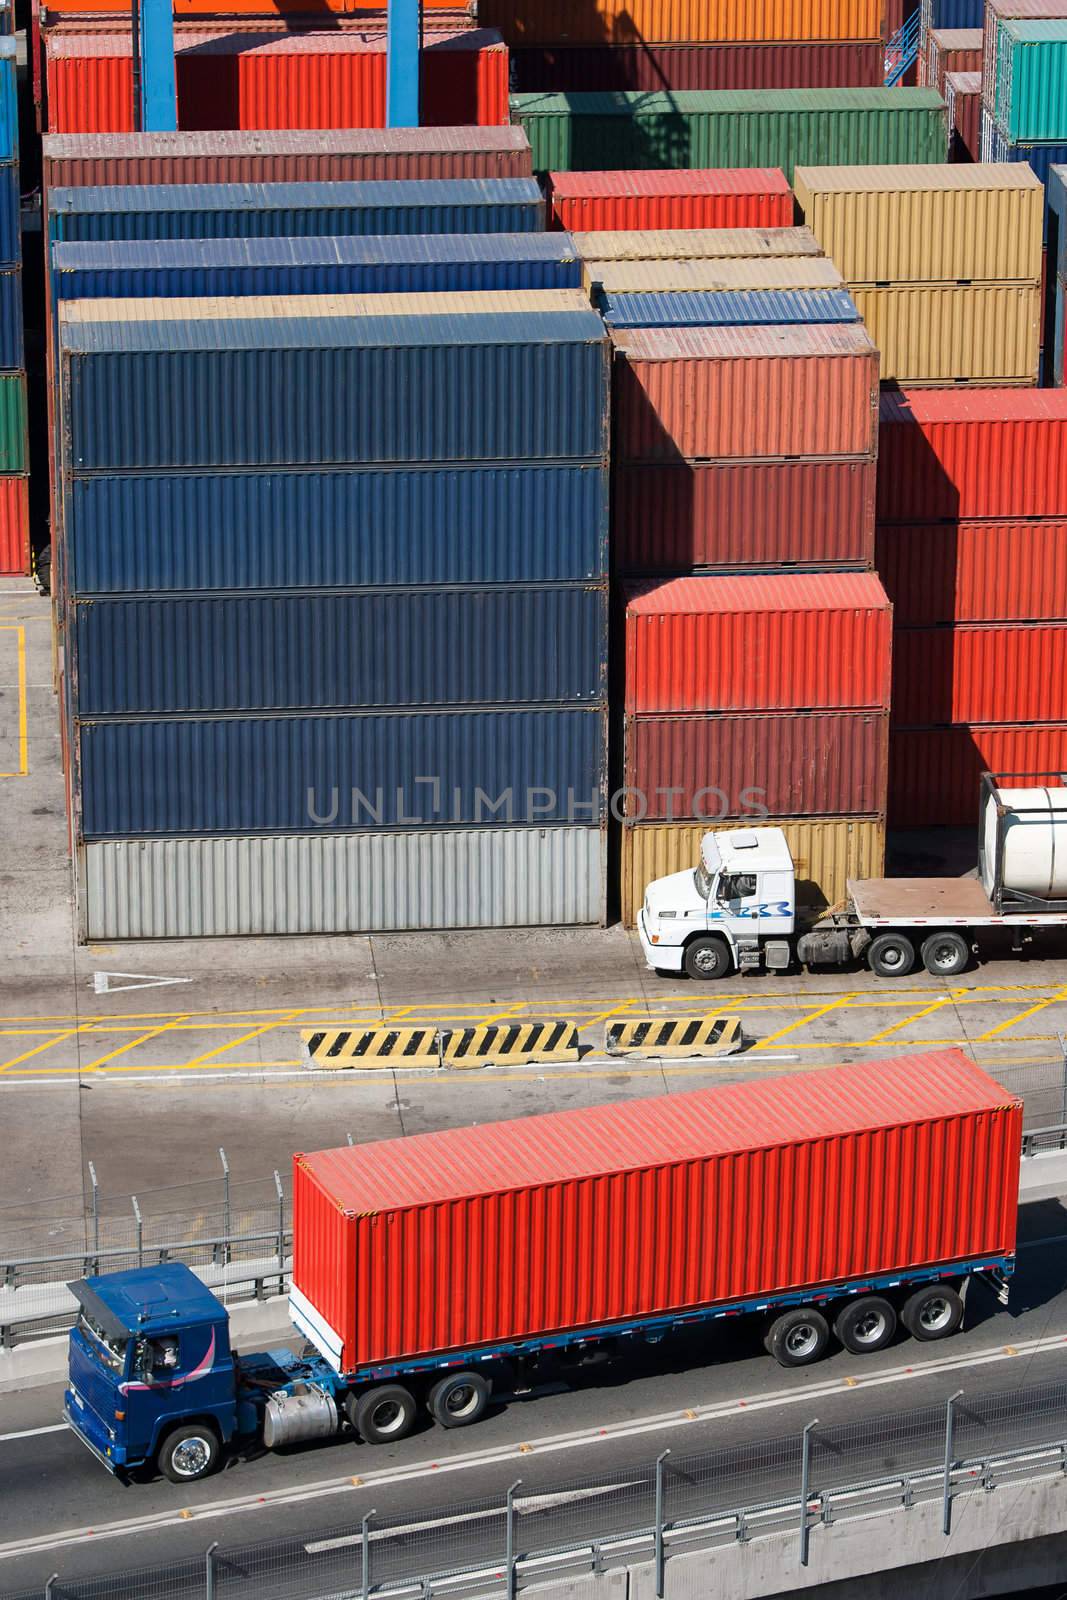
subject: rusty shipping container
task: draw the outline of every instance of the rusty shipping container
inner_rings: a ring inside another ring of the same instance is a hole
[[[1054,773],[1067,771],[1067,723],[1040,726],[959,726],[930,729],[892,730],[890,737],[889,821],[894,828],[929,827],[974,827],[978,817],[981,773]]]
[[[592,6],[577,8],[571,0],[484,0],[480,20],[501,30],[510,44],[598,44],[607,39],[627,38],[646,44],[700,41],[864,41],[883,37],[884,0],[596,0]]]
[[[696,569],[746,569],[789,566],[869,568],[873,563],[876,463],[873,458],[800,461],[726,462],[696,464],[668,462],[616,467],[613,476],[612,541],[617,574],[679,574]]]
[[[625,813],[631,820],[654,821],[730,816],[752,821],[753,808],[761,805],[772,815],[830,816],[884,814],[886,802],[888,715],[884,710],[859,712],[687,717],[642,716],[628,719],[624,734]]]
[[[795,864],[798,921],[809,923],[846,896],[848,878],[877,877],[884,873],[885,847],[885,823],[883,818],[789,818],[749,812],[735,822],[717,819],[709,796],[708,819],[700,822],[625,825],[619,833],[619,873],[621,914],[625,927],[635,927],[649,881],[694,867],[699,860],[702,834],[719,826],[751,826],[771,824],[783,829]]]
[[[881,379],[907,385],[955,383],[1036,385],[1040,343],[1040,280],[1030,284],[932,285],[910,284],[850,288],[851,295],[881,356]],[[981,170],[977,167],[951,170]]]
[[[959,1051],[942,1052],[458,1128],[293,1157],[293,1299],[343,1372],[402,1357],[474,1348],[877,1274],[1014,1252],[1022,1106]],[[946,1194],[967,1196],[967,1204],[945,1205]]]
[[[540,91],[567,92],[829,88],[834,87],[878,87],[883,85],[885,46],[879,38],[865,41],[836,40],[670,44],[624,43],[512,46],[511,55],[514,87],[518,92]]]
[[[624,330],[611,333],[615,359],[613,401],[615,413],[615,460],[619,462],[853,456],[870,457],[876,449],[879,384],[879,351],[860,325],[821,326]]]
[[[949,628],[903,628],[894,637],[892,721],[900,728],[960,723],[1030,723],[1067,721],[1067,623],[1033,623],[962,624]]]
[[[132,185],[304,182],[529,177],[532,171],[528,139],[522,129],[513,127],[435,127],[411,129],[181,133],[69,134],[46,135],[42,142],[44,189]]]
[[[877,514],[879,522],[1067,517],[1067,390],[970,389],[916,390],[884,394],[881,401]]]
[[[793,194],[782,172],[774,168],[730,169],[681,169],[669,170],[571,171],[549,173],[547,182],[549,226],[568,231],[745,228],[788,227],[794,222]]]
[[[868,573],[680,577],[660,585],[632,585],[626,590],[624,706],[628,715],[648,713],[829,709],[889,709],[891,608],[876,574]]]
[[[876,566],[893,606],[896,627],[960,622],[1054,620],[1067,619],[1067,520],[1044,519],[1035,521],[942,523],[880,526],[876,536]]]
[[[963,73],[950,73],[946,75],[944,93],[947,107],[950,132],[950,161],[954,163],[978,162],[980,158],[981,130],[981,72]]]
[[[385,124],[386,49],[384,32],[299,33],[263,40],[239,33],[182,35],[175,51],[179,124],[182,131],[278,129],[382,128]],[[132,43],[127,33],[63,35],[46,40],[49,133],[126,133],[132,131]],[[422,54],[422,117],[426,124],[452,126],[464,124],[505,125],[509,122],[507,50],[495,32],[486,29],[434,34]]]

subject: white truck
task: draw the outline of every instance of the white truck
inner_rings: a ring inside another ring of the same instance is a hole
[[[1013,953],[1020,953],[1038,927],[1067,926],[1067,786],[1005,788],[988,772],[981,777],[978,872],[967,877],[848,880],[846,899],[803,932],[797,929],[794,862],[781,828],[761,827],[706,833],[698,866],[649,883],[639,918],[639,935],[647,962],[654,970],[708,980],[736,971],[785,970],[794,959],[807,966],[842,964],[864,957],[872,971],[882,977],[904,976],[919,959],[930,974],[953,977],[964,969],[977,951],[976,935],[983,929],[1011,929]]]

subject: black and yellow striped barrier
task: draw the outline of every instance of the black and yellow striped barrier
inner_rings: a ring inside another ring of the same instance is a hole
[[[577,1025],[564,1021],[502,1023],[440,1030],[441,1058],[443,1067],[457,1069],[496,1065],[518,1065],[541,1062],[551,1063],[576,1062],[579,1058]]]
[[[658,1018],[650,1020],[630,1020],[610,1024],[606,1031],[606,1048],[609,1055],[641,1055],[676,1058],[697,1056],[704,1057],[732,1054],[741,1049],[746,1041],[741,1026],[741,1019],[736,1016],[715,1016],[703,1018]]]
[[[437,1068],[440,1064],[438,1033],[434,1027],[382,1027],[362,1030],[345,1029],[307,1030],[301,1033],[301,1055],[308,1066],[335,1069],[408,1067]]]

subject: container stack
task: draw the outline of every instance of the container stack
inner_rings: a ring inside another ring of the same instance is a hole
[[[983,60],[981,158],[984,162],[1016,162],[1028,164],[1045,185],[1052,165],[1067,163],[1067,0],[986,0]]]
[[[981,72],[983,60],[983,29],[978,27],[973,29],[932,29],[923,42],[919,60],[920,81],[934,88],[944,96],[946,76],[951,73],[975,71]]]
[[[707,230],[788,228],[793,222],[794,210],[792,191],[782,172],[776,169],[681,169],[675,170],[607,170],[550,172],[547,177],[548,226],[573,232],[651,230]]]
[[[27,410],[27,384],[23,332],[16,40],[9,36],[0,36],[0,574],[24,574],[30,571]]]
[[[1046,260],[1044,379],[1047,386],[1060,388],[1067,384],[1067,364],[1064,359],[1067,342],[1067,165],[1050,168],[1048,187],[1048,234]]]
[[[980,161],[981,143],[982,76],[980,71],[946,73],[944,90],[950,131],[950,161],[967,163]]]
[[[1044,197],[1041,183],[1026,167],[1002,164],[798,168],[794,179],[798,204],[820,245],[838,266],[882,355],[882,379],[910,385],[968,382],[984,384],[1036,384],[1040,338],[1041,246]]]
[[[1067,391],[977,389],[968,391],[928,390],[883,395],[878,500],[877,566],[895,610],[893,719],[890,737],[890,823],[891,827],[973,826],[981,771],[1016,773],[1062,771],[1067,765]]]
[[[982,28],[984,0],[920,0],[920,22],[921,34],[925,39],[932,31]]]

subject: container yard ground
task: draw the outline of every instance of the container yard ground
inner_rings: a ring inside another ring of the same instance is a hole
[[[875,981],[865,969],[750,977],[707,986],[660,978],[646,969],[635,937],[621,928],[92,945],[77,946],[72,921],[55,707],[50,680],[48,606],[24,581],[8,579],[0,595],[0,774],[5,820],[0,857],[0,1113],[7,1148],[20,1152],[0,1170],[0,1205],[38,1208],[43,1198],[74,1193],[90,1158],[108,1194],[216,1176],[221,1143],[237,1178],[257,1178],[287,1164],[292,1151],[378,1137],[895,1053],[938,1044],[961,1044],[986,1064],[1048,1061],[1067,1026],[1067,946],[1040,946],[1027,961],[993,958],[949,983],[919,972],[895,984]],[[578,1024],[584,1052],[578,1064],[465,1073],[459,1092],[453,1075],[386,1071],[310,1072],[299,1062],[301,1029],[396,1022],[434,1026],[557,1016]],[[717,1062],[609,1061],[602,1048],[609,1019],[736,1012],[754,1043],[744,1054]],[[128,1129],[163,1113],[167,1129],[165,1169],[155,1143],[130,1140]],[[936,872],[927,838],[905,840],[904,871]]]

